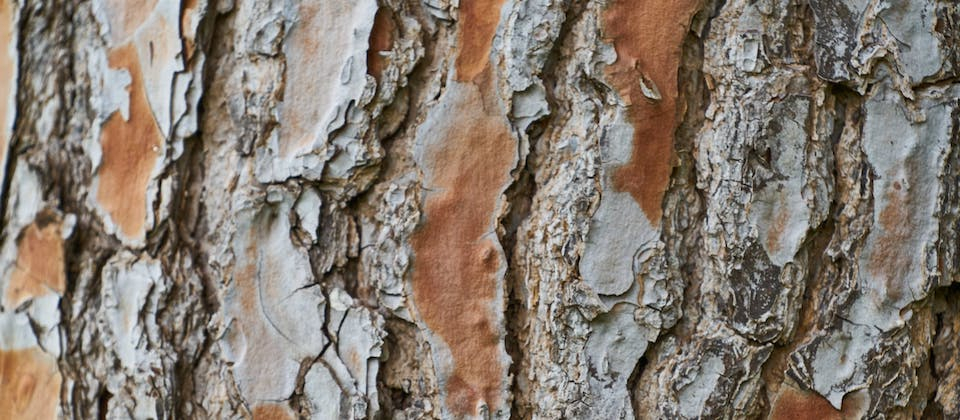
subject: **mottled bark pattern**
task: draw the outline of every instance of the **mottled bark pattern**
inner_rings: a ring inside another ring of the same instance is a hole
[[[796,419],[959,418],[960,401],[960,6],[950,1],[830,0],[0,0],[0,418],[503,419],[755,418]]]

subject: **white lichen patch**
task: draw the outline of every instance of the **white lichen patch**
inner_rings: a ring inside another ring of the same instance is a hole
[[[865,239],[864,251],[859,261],[859,287],[861,294],[849,311],[851,321],[888,331],[903,324],[901,312],[909,303],[922,299],[931,288],[932,277],[939,274],[935,260],[927,256],[934,255],[939,229],[939,204],[942,187],[941,181],[952,130],[954,106],[936,96],[923,101],[923,121],[919,124],[911,118],[900,95],[895,91],[882,88],[866,104],[867,115],[863,130],[863,150],[877,176],[872,188],[874,200],[872,229]]]
[[[913,316],[912,305],[925,299],[937,285],[940,272],[937,263],[937,242],[941,233],[942,197],[946,160],[955,123],[956,104],[945,97],[957,97],[957,88],[934,88],[918,92],[921,96],[918,108],[909,107],[899,91],[887,84],[877,86],[865,104],[866,118],[863,123],[863,151],[874,175],[870,191],[873,197],[869,229],[863,240],[863,252],[857,257],[855,271],[856,289],[851,302],[842,308],[842,320],[836,330],[820,333],[794,355],[793,370],[801,373],[815,390],[829,400],[833,407],[840,409],[845,396],[862,389],[871,390],[892,385],[878,382],[876,373],[879,366],[901,369],[913,369],[920,356],[909,344],[898,343]],[[885,403],[906,404],[901,399]]]
[[[634,128],[622,120],[623,115],[619,115],[615,121],[606,126],[600,139],[601,171],[603,191],[599,206],[593,215],[579,268],[584,280],[598,295],[622,296],[637,280],[639,273],[636,268],[641,250],[657,243],[660,226],[653,226],[634,197],[629,192],[620,191],[613,187],[613,172],[628,162],[633,150]]]
[[[337,148],[331,143],[331,133],[344,126],[351,117],[357,118],[357,108],[368,88],[366,61],[368,41],[378,7],[374,0],[349,1],[345,0],[312,0],[301,2],[288,2],[282,12],[287,29],[283,39],[282,52],[286,63],[283,86],[283,96],[276,113],[280,124],[278,132],[258,155],[257,178],[263,181],[278,181],[297,176],[318,180],[322,176],[326,162],[332,158]],[[265,31],[278,41],[280,32]]]
[[[378,315],[358,305],[342,289],[333,289],[330,298],[330,317],[328,324],[328,334],[336,340],[335,345],[328,348],[305,376],[304,395],[312,418],[346,418],[355,419],[375,417],[380,412],[376,383],[384,335],[383,319]]]
[[[251,404],[267,401],[278,401],[289,397],[294,389],[301,362],[318,356],[327,342],[323,332],[325,299],[314,282],[309,259],[305,252],[290,241],[290,216],[295,197],[285,192],[280,203],[239,210],[238,231],[233,242],[234,268],[225,303],[230,331],[224,338],[233,356],[233,372],[244,398]]]
[[[805,148],[809,135],[806,129],[809,101],[800,99],[787,102],[777,113],[786,117],[777,121],[780,130],[769,135],[770,140],[768,146],[771,150],[772,162],[762,162],[772,167],[776,174],[756,191],[748,208],[748,216],[758,231],[758,239],[772,262],[781,267],[793,260],[803,241],[810,226],[811,210],[805,202],[803,194],[807,178]]]

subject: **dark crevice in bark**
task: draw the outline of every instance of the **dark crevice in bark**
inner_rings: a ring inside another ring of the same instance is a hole
[[[314,365],[320,362],[323,352],[320,355],[313,358],[308,358],[301,360],[295,384],[294,391],[287,401],[293,412],[298,414],[298,418],[308,418],[309,410],[308,404],[303,398],[306,375]],[[324,351],[329,347],[329,343],[324,347]]]
[[[505,192],[505,199],[509,206],[509,211],[500,221],[498,230],[507,265],[504,281],[506,290],[505,320],[505,349],[511,360],[509,371],[511,382],[508,390],[511,400],[510,419],[524,419],[530,417],[529,406],[535,402],[525,401],[520,388],[524,362],[528,352],[537,350],[524,348],[523,343],[531,316],[521,295],[524,281],[521,268],[516,265],[517,244],[524,239],[517,236],[521,226],[531,217],[531,208],[538,191],[537,176],[542,158],[541,142],[546,140],[543,136],[549,132],[548,127],[563,123],[561,100],[556,97],[555,92],[557,85],[565,82],[556,77],[559,67],[564,61],[564,47],[573,41],[573,26],[581,17],[589,2],[581,0],[568,3],[564,11],[564,19],[544,63],[543,69],[539,73],[543,83],[550,114],[532,123],[525,132],[529,141],[527,153],[519,164],[515,180]]]
[[[318,365],[322,368],[330,369],[322,360],[326,352],[331,350],[336,342],[336,337],[331,332],[330,326],[331,314],[331,308],[328,303],[324,308],[323,321],[321,333],[326,338],[326,342],[322,347],[319,353],[311,359],[302,360],[296,379],[295,386],[293,394],[289,397],[288,402],[291,408],[295,413],[299,413],[300,418],[306,418],[309,411],[308,402],[305,398],[304,390],[307,373]],[[326,302],[330,302],[330,292],[321,286],[320,291]]]
[[[926,362],[917,369],[924,373],[929,380],[928,389],[918,389],[917,392],[924,392],[925,395],[916,396],[913,400],[920,400],[924,405],[924,409],[921,415],[922,419],[939,418],[945,418],[944,414],[942,409],[936,401],[938,386],[937,386],[940,381],[940,376],[936,370],[937,362],[935,347],[937,339],[943,326],[943,313],[935,313],[933,316],[933,328],[930,347],[926,353]]]
[[[106,420],[109,401],[112,397],[112,394],[104,388],[102,388],[97,401],[98,411],[98,419],[102,420]]]
[[[504,281],[506,301],[504,317],[505,335],[505,349],[511,360],[509,372],[511,378],[510,391],[511,399],[511,418],[520,418],[520,401],[517,397],[518,382],[524,351],[521,347],[520,340],[526,324],[526,309],[519,290],[522,286],[523,280],[519,275],[515,262],[515,251],[518,241],[517,234],[521,226],[530,216],[531,206],[538,189],[535,178],[537,170],[537,146],[547,124],[554,120],[554,113],[546,117],[531,124],[526,131],[529,141],[527,154],[518,165],[519,170],[515,174],[515,180],[505,192],[504,197],[509,209],[506,215],[500,219],[498,231],[506,262],[506,270]],[[556,109],[555,103],[548,93],[549,108],[553,113]],[[547,75],[553,74],[552,68],[547,66],[543,73]],[[551,54],[557,53],[555,49]]]
[[[399,105],[398,101],[404,101],[405,113],[403,120],[394,133],[390,133],[380,140],[385,154],[376,180],[383,180],[383,176],[399,162],[394,162],[395,158],[410,153],[405,150],[399,150],[394,146],[398,140],[415,136],[417,122],[421,115],[425,104],[437,98],[431,97],[425,97],[422,87],[429,86],[429,82],[434,76],[438,66],[442,65],[443,54],[438,54],[436,46],[437,41],[429,34],[421,34],[416,41],[422,46],[424,54],[413,67],[407,78],[407,84],[398,90],[397,97],[394,102],[384,109],[384,113],[389,112],[390,108]],[[401,8],[392,10],[396,16],[411,16],[424,28],[428,27],[426,22],[428,18],[420,8],[421,6],[412,0],[406,0]],[[402,19],[397,19],[398,25],[403,25]],[[401,163],[406,159],[399,159]]]
[[[359,255],[352,255],[349,249],[334,249],[323,245],[334,244],[346,247],[350,246],[349,240],[336,236],[345,223],[348,229],[358,229],[357,224],[352,222],[359,213],[357,196],[350,199],[342,206],[337,204],[337,197],[321,191],[321,222],[318,228],[318,239],[315,245],[310,246],[308,254],[315,284],[303,287],[318,287],[324,299],[321,333],[327,341],[313,358],[302,361],[296,378],[294,391],[287,401],[292,410],[302,415],[308,412],[308,402],[305,397],[304,390],[307,373],[312,369],[317,368],[330,369],[323,360],[326,353],[330,351],[337,353],[338,333],[344,319],[340,319],[341,325],[332,325],[331,295],[334,289],[339,288],[345,291],[359,303],[365,306],[375,305],[375,297],[372,301],[370,296],[359,292],[362,286],[359,281]],[[304,180],[296,181],[303,187],[317,185]],[[291,235],[297,225],[291,222]],[[325,233],[334,235],[324,239]]]
[[[38,172],[44,186],[43,199],[63,212],[77,216],[73,234],[64,243],[65,290],[60,301],[60,323],[61,351],[57,366],[64,379],[59,393],[66,397],[59,401],[62,412],[81,419],[104,413],[100,406],[111,398],[101,384],[88,382],[90,356],[102,350],[103,344],[96,341],[86,348],[80,341],[81,332],[87,327],[91,309],[99,306],[98,296],[90,291],[99,290],[101,268],[119,242],[103,233],[104,227],[98,216],[87,208],[85,194],[91,182],[91,164],[83,154],[82,140],[89,135],[94,112],[89,106],[90,88],[86,64],[73,53],[90,47],[77,34],[78,28],[94,20],[87,4],[65,2],[54,4],[24,4],[21,9],[20,36],[20,79],[18,83],[18,125],[9,153],[9,162],[2,203],[4,214],[8,211],[6,207],[13,174],[21,168],[17,162]],[[51,130],[42,139],[37,124],[21,123],[42,121],[46,106],[55,104]],[[70,393],[65,392],[70,383]]]
[[[512,399],[511,418],[519,418],[517,388],[524,351],[521,347],[520,340],[523,335],[528,315],[519,290],[522,286],[523,281],[514,262],[516,245],[518,241],[517,234],[520,227],[529,217],[533,198],[538,190],[535,179],[537,157],[536,153],[538,141],[543,129],[542,120],[529,127],[528,133],[530,137],[529,153],[521,164],[517,178],[505,193],[505,198],[509,205],[509,211],[505,217],[501,219],[498,231],[502,233],[499,239],[502,245],[506,261],[506,272],[504,278],[506,293],[506,301],[504,318],[505,328],[505,349],[511,360],[509,372],[511,378],[510,393]],[[551,101],[551,110],[555,108]],[[548,117],[547,121],[553,120]]]
[[[925,406],[920,418],[923,419],[942,419],[946,418],[941,407],[935,400],[936,394],[935,389],[929,396],[926,406]]]
[[[171,204],[173,210],[168,219],[169,239],[160,258],[169,282],[164,304],[156,314],[166,344],[177,350],[172,366],[171,377],[173,392],[168,401],[172,405],[170,413],[181,418],[189,417],[193,401],[191,397],[196,395],[196,383],[194,376],[200,374],[196,369],[198,360],[207,355],[209,347],[205,340],[212,332],[206,329],[208,322],[219,309],[215,288],[216,281],[208,269],[207,256],[202,252],[196,239],[205,237],[198,224],[200,200],[192,196],[199,194],[205,174],[203,162],[205,155],[199,136],[185,141],[183,156],[174,164],[177,168],[170,179],[178,179],[178,193]],[[177,319],[177,314],[173,309],[188,302],[193,309],[189,313],[190,319]],[[185,348],[190,342],[190,336],[198,334],[202,337],[197,345]],[[189,255],[191,268],[185,269],[185,254]],[[175,325],[184,329],[171,328]]]
[[[956,205],[960,197],[960,145],[955,140],[951,145],[946,159],[945,174],[943,181],[943,194],[938,248],[940,277],[934,285],[939,286],[932,291],[929,299],[933,308],[933,324],[927,363],[922,368],[927,367],[932,383],[924,399],[927,403],[922,418],[948,418],[958,413],[960,405],[945,408],[938,400],[948,399],[951,397],[939,395],[942,388],[952,380],[956,373],[949,371],[951,364],[955,368],[958,364],[950,362],[960,344],[955,337],[954,320],[960,317],[960,283],[955,282],[960,278],[960,234],[960,210]],[[960,109],[955,109],[951,116],[953,127],[952,138],[957,139],[960,134]]]
[[[430,400],[422,396],[423,388],[430,385],[423,382],[415,383],[406,383],[397,387],[387,385],[385,376],[391,373],[391,369],[399,369],[405,365],[430,363],[423,360],[429,357],[430,348],[421,348],[415,336],[421,334],[416,325],[397,317],[389,317],[385,323],[385,328],[388,333],[384,339],[382,360],[377,380],[379,400],[381,408],[379,415],[380,419],[389,419],[398,413],[410,408],[425,410],[424,402]],[[436,411],[434,411],[434,417],[439,418]],[[434,410],[439,410],[438,406]]]
[[[649,414],[641,407],[639,399],[635,394],[639,392],[638,387],[642,375],[650,363],[650,358],[655,356],[657,349],[656,342],[649,345],[643,356],[641,356],[630,375],[627,382],[627,387],[630,397],[630,403],[636,418],[641,418],[645,414]]]
[[[359,227],[356,221],[360,214],[360,201],[358,196],[347,198],[321,192],[322,202],[318,240],[310,249],[309,254],[315,282],[320,284],[327,294],[338,286],[359,302],[369,307],[376,307],[376,296],[360,280],[359,249],[351,249],[356,244],[350,243],[350,237],[359,238]],[[332,248],[329,244],[335,244],[340,249]],[[306,182],[301,181],[299,185],[308,186]],[[368,190],[360,191],[361,197]]]
[[[859,105],[861,97],[844,85],[830,84],[824,89],[828,99],[825,103],[832,104],[832,108],[825,109],[820,112],[833,112],[833,130],[829,135],[827,147],[830,151],[830,177],[833,181],[826,219],[818,226],[811,228],[796,254],[805,260],[805,265],[810,268],[804,279],[804,286],[797,317],[796,325],[789,327],[793,330],[792,335],[775,342],[771,354],[761,367],[760,375],[763,382],[760,412],[761,419],[771,414],[773,399],[790,374],[788,367],[791,354],[818,329],[818,310],[829,305],[824,296],[817,292],[830,288],[830,281],[838,276],[842,262],[835,261],[829,251],[843,206],[837,199],[837,193],[841,179],[834,156],[838,144],[843,133],[849,112],[855,112]],[[812,120],[805,130],[809,132],[816,129],[816,122]],[[801,378],[791,377],[798,384],[802,383]],[[816,74],[809,74],[810,79],[815,78]]]
[[[206,209],[202,199],[205,180],[207,175],[206,166],[207,151],[202,123],[193,136],[183,139],[182,155],[168,167],[162,182],[172,182],[174,190],[170,213],[164,225],[154,229],[164,231],[158,250],[168,288],[156,315],[164,344],[175,350],[174,360],[163,360],[171,392],[163,401],[172,417],[181,418],[196,416],[204,411],[196,399],[203,389],[206,371],[202,369],[204,361],[209,358],[216,343],[215,331],[208,329],[209,321],[221,308],[218,296],[218,281],[209,264],[210,258],[201,247],[201,240],[208,237],[208,228],[202,223]],[[196,48],[206,54],[210,54],[222,44],[214,42],[216,25],[222,19],[213,8],[213,4],[209,4],[203,21],[199,24]],[[205,93],[210,85],[217,60],[209,59],[201,70],[203,85],[196,88]],[[207,116],[204,107],[205,101],[203,97],[197,104],[196,119],[201,123]],[[188,305],[187,319],[178,319],[182,313],[176,309]]]
[[[662,352],[671,347],[663,345],[668,337],[674,337],[688,334],[687,330],[694,327],[699,311],[695,310],[699,304],[698,257],[702,235],[704,193],[696,188],[697,179],[695,150],[698,133],[705,123],[705,112],[711,101],[710,92],[706,85],[702,68],[704,59],[704,43],[712,21],[723,2],[707,0],[694,17],[689,32],[684,40],[678,76],[679,82],[678,118],[679,124],[675,131],[674,148],[678,162],[671,174],[669,186],[664,196],[661,238],[665,246],[668,281],[677,284],[680,292],[676,306],[666,311],[677,311],[673,314],[664,313],[666,317],[675,316],[676,322],[661,331],[657,339],[651,343],[630,377],[627,384],[635,413],[647,413],[653,407],[644,407],[641,399],[649,394],[656,385],[643,382],[656,379],[646,374],[649,368],[656,369]]]
[[[932,385],[925,399],[926,405],[922,418],[948,418],[959,413],[960,403],[954,402],[954,407],[944,407],[941,401],[945,400],[950,403],[950,395],[940,395],[942,391],[950,392],[950,380],[956,381],[957,371],[950,371],[950,367],[956,368],[957,364],[951,362],[960,346],[960,340],[957,336],[954,327],[960,314],[960,283],[953,283],[948,286],[942,287],[933,292],[931,296],[934,311],[933,328],[927,366],[929,367],[932,380]],[[960,391],[953,390],[954,396]]]
[[[398,90],[394,102],[384,109],[384,113],[396,112],[393,107],[405,106],[403,118],[394,132],[385,134],[381,141],[384,156],[372,187],[358,199],[360,212],[376,213],[380,206],[380,187],[397,181],[396,177],[412,165],[413,156],[408,148],[415,140],[418,124],[424,116],[428,106],[443,93],[443,85],[435,95],[429,95],[426,89],[435,77],[443,78],[441,74],[448,53],[437,47],[445,36],[451,36],[450,27],[440,24],[437,33],[429,33],[431,18],[423,8],[423,4],[417,0],[388,0],[381,3],[381,7],[390,7],[397,18],[395,22],[402,27],[405,21],[399,17],[408,17],[418,22],[422,30],[415,41],[422,48],[423,54],[407,76],[407,84]],[[384,318],[384,328],[385,336],[376,380],[377,396],[380,407],[379,418],[385,419],[409,409],[425,411],[424,401],[436,403],[436,396],[430,394],[431,385],[425,382],[404,384],[397,383],[394,373],[415,369],[422,372],[421,378],[429,377],[433,362],[429,355],[429,349],[415,349],[411,355],[411,348],[416,348],[424,340],[416,325],[381,307],[378,311]],[[404,281],[409,282],[409,270]],[[441,409],[434,404],[433,410]]]
[[[794,328],[793,335],[783,344],[774,343],[774,347],[766,362],[761,367],[761,377],[764,383],[763,389],[766,402],[761,409],[762,418],[766,418],[771,408],[772,398],[783,384],[788,375],[788,365],[790,356],[797,347],[816,330],[817,311],[826,304],[816,292],[826,287],[831,278],[837,275],[838,269],[827,251],[835,231],[836,221],[832,215],[839,211],[840,206],[834,197],[831,203],[829,217],[819,226],[813,229],[797,253],[806,255],[808,266],[812,269],[806,274],[804,289],[798,316],[797,324]],[[799,384],[799,378],[793,378]]]
[[[956,108],[951,115],[953,129],[950,137],[956,140],[951,142],[945,166],[943,183],[943,200],[938,249],[939,253],[940,285],[949,285],[956,281],[960,280],[960,209],[958,205],[960,201],[960,141],[956,141],[960,138],[960,108]],[[955,102],[960,106],[960,100]]]
[[[505,334],[505,349],[511,360],[509,372],[511,378],[510,393],[513,399],[510,416],[515,419],[519,415],[517,393],[518,380],[523,354],[519,340],[522,335],[527,315],[525,306],[518,289],[522,286],[523,279],[519,276],[514,261],[514,252],[517,240],[517,232],[520,226],[530,216],[530,207],[537,188],[534,178],[533,158],[535,138],[531,136],[530,147],[531,151],[523,163],[518,178],[509,188],[506,193],[506,199],[511,209],[501,221],[500,229],[503,233],[500,239],[506,260],[506,272],[504,277],[506,301],[504,318]]]
[[[63,211],[79,215],[85,211],[84,196],[80,194],[90,182],[90,162],[86,159],[81,146],[82,136],[87,133],[94,114],[88,103],[90,86],[83,84],[78,75],[84,74],[83,63],[76,62],[73,52],[79,50],[83,41],[75,38],[75,27],[83,23],[83,14],[75,4],[68,2],[63,4],[37,5],[30,3],[22,5],[18,48],[20,61],[15,126],[8,152],[6,173],[0,206],[0,215],[6,215],[12,179],[19,163],[37,171],[42,180],[44,190],[42,196]],[[57,112],[54,116],[48,138],[41,138],[37,124],[49,103],[57,104]],[[3,218],[0,231],[5,237],[7,220]],[[88,227],[102,229],[98,222]],[[51,92],[41,90],[53,85]],[[37,79],[44,80],[43,84],[36,83]]]
[[[73,81],[73,56],[70,52],[74,42],[74,28],[70,18],[75,7],[72,3],[46,5],[42,3],[23,2],[19,5],[20,18],[12,29],[17,35],[17,65],[16,98],[13,108],[16,115],[7,147],[6,162],[0,162],[4,177],[0,192],[0,236],[7,237],[7,214],[13,178],[21,156],[42,159],[45,155],[63,151],[56,148],[62,146],[40,138],[36,125],[43,114],[43,106],[50,101],[59,101],[62,109],[73,99],[71,89],[75,86],[65,81]],[[39,174],[44,178],[44,198],[50,198],[55,192],[70,194],[63,190],[68,184],[62,181],[69,172],[53,170]],[[56,116],[51,133],[52,138],[66,138],[68,121],[65,113],[61,113]],[[53,97],[49,97],[44,91],[35,91],[37,79],[46,81],[40,87],[54,86]],[[62,166],[49,165],[55,169],[67,169]]]

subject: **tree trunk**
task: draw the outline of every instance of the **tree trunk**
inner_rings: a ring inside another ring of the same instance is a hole
[[[307,418],[324,419],[919,418],[960,418],[960,162],[960,5],[944,0],[143,0],[0,0],[0,418]]]

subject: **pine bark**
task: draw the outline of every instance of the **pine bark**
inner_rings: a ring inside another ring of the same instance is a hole
[[[960,5],[942,0],[111,0],[0,0],[0,418],[618,419],[639,418],[960,418]]]

